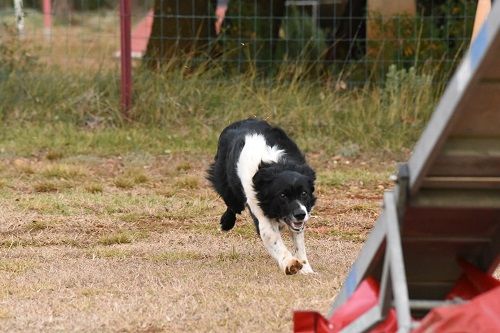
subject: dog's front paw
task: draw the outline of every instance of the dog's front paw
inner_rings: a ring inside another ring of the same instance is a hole
[[[317,275],[319,274],[315,272],[309,264],[304,264],[301,270],[300,271],[301,274],[308,275],[310,274]]]
[[[302,269],[303,265],[299,260],[295,258],[291,258],[288,262],[285,267],[285,274],[288,275],[293,275],[297,273]]]

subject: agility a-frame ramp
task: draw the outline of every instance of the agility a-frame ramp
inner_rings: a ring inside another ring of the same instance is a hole
[[[412,319],[421,317],[433,307],[445,305],[444,298],[456,284],[463,272],[460,263],[466,261],[488,274],[492,273],[499,264],[500,254],[500,1],[497,0],[481,30],[448,86],[427,126],[416,145],[408,162],[400,166],[395,188],[384,195],[383,210],[352,268],[328,315],[329,319],[343,305],[347,302],[363,281],[369,277],[375,279],[379,286],[377,304],[342,328],[341,332],[366,332],[385,319],[390,309],[396,313],[398,332],[409,332],[414,328]],[[335,323],[329,323],[331,329]]]

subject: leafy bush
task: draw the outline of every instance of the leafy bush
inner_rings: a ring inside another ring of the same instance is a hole
[[[326,49],[325,35],[312,20],[312,17],[303,11],[299,11],[296,7],[292,7],[288,10],[288,14],[283,20],[282,28],[283,32],[283,58],[287,60],[293,60],[306,63],[319,63],[325,55]]]
[[[376,63],[371,70],[375,73],[375,77],[382,78],[387,72],[390,65],[394,63],[407,69],[414,67],[418,69],[432,68],[435,72],[435,78],[446,79],[458,64],[458,60],[462,57],[468,46],[472,32],[476,2],[464,0],[445,0],[440,6],[431,6],[429,11],[420,13],[415,17],[406,15],[398,16],[387,19],[376,13],[370,13],[370,19],[375,30],[376,40],[367,40],[367,57]]]

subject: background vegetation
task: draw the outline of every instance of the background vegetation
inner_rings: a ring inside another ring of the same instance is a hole
[[[394,173],[396,162],[406,159],[434,107],[466,41],[454,48],[437,39],[425,46],[422,37],[427,24],[409,26],[405,36],[415,36],[422,47],[410,43],[410,37],[387,44],[387,52],[404,52],[405,62],[383,62],[367,58],[345,64],[324,66],[316,61],[323,51],[322,31],[301,28],[299,19],[286,22],[280,52],[285,61],[268,76],[260,75],[252,64],[244,71],[229,71],[226,63],[207,58],[195,62],[185,58],[167,63],[158,72],[134,63],[133,104],[129,119],[122,118],[119,106],[119,60],[112,56],[119,48],[117,11],[101,8],[97,11],[73,9],[68,17],[58,13],[50,40],[42,37],[42,15],[29,9],[24,40],[16,36],[11,11],[0,11],[0,16],[0,91],[0,332],[44,331],[167,332],[203,331],[230,332],[282,332],[291,330],[293,309],[308,309],[326,313],[360,247],[378,215],[383,191],[392,186],[388,176]],[[234,120],[256,116],[263,118],[286,129],[298,143],[317,172],[317,203],[307,230],[308,258],[319,275],[285,277],[266,253],[248,215],[243,214],[232,232],[221,234],[217,222],[225,207],[206,181],[204,172],[212,159],[220,130]],[[442,57],[444,49],[454,54],[451,62]],[[433,54],[434,42],[440,51]]]
[[[173,142],[183,149],[188,145],[195,149],[213,149],[220,130],[234,120],[254,116],[267,119],[286,128],[306,149],[323,150],[334,154],[349,146],[356,153],[404,153],[411,147],[425,124],[443,87],[443,82],[435,78],[432,69],[402,68],[391,66],[382,85],[368,84],[347,90],[342,80],[329,77],[310,78],[310,68],[299,63],[281,67],[273,79],[260,78],[252,71],[230,77],[224,74],[224,66],[208,61],[193,69],[188,62],[181,68],[164,67],[161,71],[153,71],[138,65],[134,70],[134,104],[129,121],[122,119],[119,107],[119,85],[117,64],[107,59],[107,65],[94,65],[96,70],[82,70],[78,62],[70,64],[65,60],[66,68],[57,62],[47,67],[47,60],[37,56],[43,46],[18,40],[12,30],[5,30],[0,47],[0,87],[2,94],[0,101],[0,115],[4,129],[0,135],[4,140],[19,128],[33,127],[35,131],[49,132],[54,128],[72,128],[77,135],[98,136],[107,131],[143,131],[145,136],[136,142],[137,148],[147,145],[162,146],[148,141]],[[16,134],[20,140],[23,136],[23,130]],[[79,139],[75,137],[75,147],[79,145]],[[28,140],[32,132],[25,132]]]

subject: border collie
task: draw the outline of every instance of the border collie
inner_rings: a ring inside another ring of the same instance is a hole
[[[219,138],[217,151],[214,161],[209,167],[207,178],[224,201],[227,208],[220,221],[222,231],[228,231],[234,227],[237,215],[247,206],[260,236],[268,252],[278,263],[280,268],[285,274],[290,275],[300,272],[304,274],[314,273],[306,256],[304,237],[304,229],[316,200],[314,193],[315,172],[307,165],[304,155],[282,129],[273,127],[263,120],[250,119],[236,122],[224,129]],[[295,249],[293,254],[286,248],[280,233],[285,225],[290,229]]]

